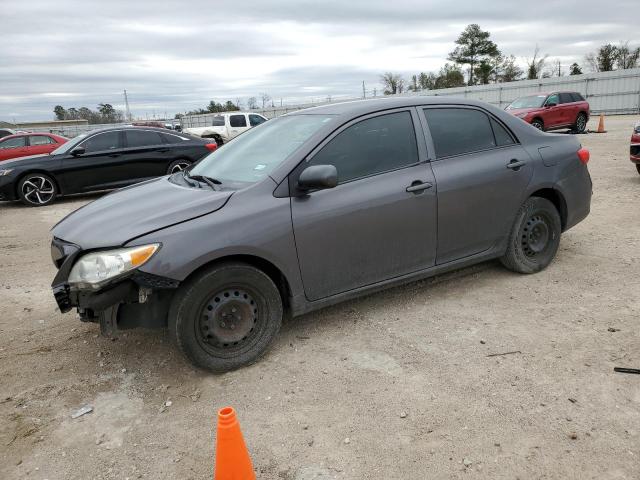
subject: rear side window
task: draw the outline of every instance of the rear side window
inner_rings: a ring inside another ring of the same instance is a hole
[[[515,143],[515,141],[511,135],[506,129],[505,127],[501,125],[498,121],[493,118],[490,118],[491,125],[495,136],[496,146],[503,146],[510,145]]]
[[[578,102],[585,101],[585,100],[581,94],[576,92],[572,92],[574,93],[571,93],[574,102]]]
[[[379,116],[361,121],[347,128],[336,136],[311,159],[310,165],[321,165],[328,164],[333,165],[337,168],[339,184],[352,180],[412,165],[418,162],[418,152],[413,121],[409,112],[399,112]]]
[[[439,108],[435,109],[425,109],[424,111],[434,144],[435,152],[437,158],[463,154],[492,148],[496,146],[492,129],[489,118],[485,113],[476,110],[461,108]]]
[[[230,118],[230,126],[233,127],[246,127],[247,125],[246,119],[245,115],[231,115]]]
[[[250,126],[257,126],[266,121],[266,119],[258,115],[252,114],[250,114],[249,117]]]
[[[126,130],[127,141],[127,145],[129,148],[150,146],[159,145],[163,143],[159,133],[154,131],[142,130]]]
[[[29,142],[31,146],[40,145],[45,145],[55,143],[50,137],[45,136],[41,135],[36,135],[38,136],[30,136],[29,138]]]
[[[176,143],[180,143],[188,140],[187,138],[176,135],[160,133],[159,135],[161,136],[165,143],[173,144]]]
[[[561,93],[559,94],[560,98],[560,103],[563,104],[567,103],[571,103],[575,101],[572,94],[570,93]]]
[[[119,147],[119,131],[113,131],[97,134],[86,140],[82,145],[85,149],[86,153],[109,150],[115,149]]]
[[[26,143],[25,142],[26,137],[17,137],[13,138],[10,138],[0,142],[0,149],[6,149],[13,148],[24,147]]]

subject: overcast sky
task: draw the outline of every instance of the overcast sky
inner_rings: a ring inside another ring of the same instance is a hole
[[[292,103],[304,97],[326,98],[361,94],[363,79],[369,91],[376,87],[380,73],[388,70],[408,75],[422,71],[437,71],[444,63],[460,31],[469,23],[477,23],[490,34],[504,54],[514,54],[519,60],[532,55],[536,42],[551,60],[559,59],[565,68],[574,61],[583,64],[585,54],[604,42],[638,41],[638,0],[517,2],[512,0],[370,1],[297,0],[188,0],[184,1],[102,0],[0,0],[0,120],[15,121],[51,119],[54,105],[96,108],[102,101],[124,110],[123,89],[128,90],[132,113],[137,116],[173,114],[205,106],[209,100],[244,99],[267,91],[278,102]]]

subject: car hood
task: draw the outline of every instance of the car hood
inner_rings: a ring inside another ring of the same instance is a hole
[[[113,192],[81,208],[70,214],[53,227],[52,232],[56,238],[79,245],[83,250],[90,249],[120,246],[139,236],[211,213],[223,207],[234,191],[214,191],[205,186],[201,188],[177,185],[169,181],[166,176]]]
[[[2,168],[28,166],[32,163],[40,163],[41,157],[49,157],[53,158],[58,156],[52,156],[48,154],[37,154],[39,155],[34,155],[19,157],[13,159],[1,161],[0,166]]]

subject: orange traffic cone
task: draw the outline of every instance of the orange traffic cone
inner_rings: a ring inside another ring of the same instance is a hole
[[[232,407],[224,407],[218,411],[218,420],[216,444],[215,467],[214,480],[255,480],[256,477],[253,468],[240,428],[235,411]]]
[[[600,113],[598,126],[597,131],[597,133],[606,133],[606,131],[604,125],[604,115]]]

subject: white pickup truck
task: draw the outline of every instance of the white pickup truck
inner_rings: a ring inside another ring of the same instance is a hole
[[[250,128],[258,125],[268,120],[261,115],[249,112],[226,112],[218,114],[213,117],[209,126],[199,127],[184,128],[182,132],[205,138],[213,138],[219,146],[229,141]]]

